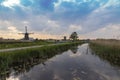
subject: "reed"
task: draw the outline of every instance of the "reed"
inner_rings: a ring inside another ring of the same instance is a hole
[[[99,56],[101,59],[106,60],[112,64],[113,65],[120,66],[120,41],[118,40],[94,40],[96,41],[92,41],[90,44],[90,46],[94,54]]]

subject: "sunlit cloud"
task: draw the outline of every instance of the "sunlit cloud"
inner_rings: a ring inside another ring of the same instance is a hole
[[[4,5],[3,6],[7,7],[12,8],[12,7],[20,4],[20,0],[6,0],[0,4]]]

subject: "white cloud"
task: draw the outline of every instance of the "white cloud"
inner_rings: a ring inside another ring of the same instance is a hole
[[[7,28],[8,27],[12,25],[12,23],[6,20],[0,20],[0,29],[2,30],[6,30]]]
[[[17,29],[17,26],[14,26],[16,25],[11,22],[6,20],[4,21],[0,20],[0,37],[7,38],[13,38],[17,39],[22,37],[22,35],[18,36],[18,33],[20,32],[22,32]]]
[[[65,1],[66,2],[71,2],[75,3],[77,1],[75,0],[58,0],[58,2],[53,4],[56,6],[54,7],[58,7],[61,3]]]
[[[82,30],[82,26],[80,25],[72,25],[74,24],[70,25],[69,29],[73,31],[81,31]]]
[[[87,38],[108,38],[112,39],[110,38],[118,39],[119,38],[120,40],[120,24],[110,24],[105,27],[97,30],[90,33],[88,33],[84,35],[81,36],[85,36]]]
[[[2,3],[1,4],[6,7],[12,8],[12,7],[20,4],[20,0],[6,0]]]
[[[57,23],[57,21],[49,20],[48,21],[48,25],[49,25],[54,28],[59,28],[60,27]]]
[[[120,0],[109,0],[103,7],[103,8],[110,7],[110,6],[115,7],[120,6]]]
[[[11,26],[7,28],[9,29],[8,30],[13,33],[18,33],[19,31],[15,28],[17,27]]]
[[[107,10],[108,7],[113,7],[111,8],[120,7],[120,0],[108,0],[108,2],[104,4],[105,3],[101,3],[101,6],[94,11],[95,12],[99,12]]]

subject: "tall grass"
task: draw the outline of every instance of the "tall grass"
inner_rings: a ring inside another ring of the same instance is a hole
[[[54,45],[50,46],[46,46],[38,48],[28,49],[20,51],[8,52],[0,53],[0,75],[3,76],[7,76],[5,75],[10,73],[10,69],[13,68],[16,72],[20,72],[24,71],[23,72],[27,70],[27,71],[34,65],[40,63],[44,63],[45,60],[50,58],[57,54],[61,54],[62,52],[67,50],[73,46],[76,46],[81,43],[65,43],[63,44]]]
[[[101,59],[106,60],[112,64],[113,65],[115,65],[120,66],[120,41],[116,40],[94,40],[96,41],[92,41],[90,44],[91,49],[94,51],[94,54],[98,55]]]

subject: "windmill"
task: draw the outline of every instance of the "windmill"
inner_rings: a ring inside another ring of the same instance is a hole
[[[28,33],[27,30],[27,26],[25,26],[25,33],[20,33],[18,34],[23,34],[24,36],[24,40],[29,40],[29,35],[34,33]]]

